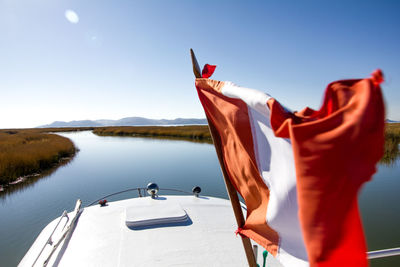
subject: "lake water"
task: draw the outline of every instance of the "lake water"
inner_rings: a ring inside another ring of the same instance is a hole
[[[193,186],[198,185],[202,188],[202,194],[212,196],[228,198],[213,145],[184,141],[144,138],[120,137],[100,137],[88,132],[78,132],[61,134],[73,140],[80,151],[70,163],[59,168],[55,172],[31,185],[9,194],[0,194],[0,266],[15,266],[22,258],[44,226],[62,213],[64,209],[70,211],[74,208],[76,200],[80,197],[84,206],[105,195],[129,188],[144,187],[150,182],[156,182],[162,188],[175,188],[190,191]],[[379,171],[363,189],[359,199],[369,250],[373,250],[400,246],[400,192],[400,164],[398,160],[393,166],[379,166]],[[373,266],[400,266],[400,256],[381,260],[375,260],[371,262]],[[136,191],[107,199],[114,200],[136,196]]]

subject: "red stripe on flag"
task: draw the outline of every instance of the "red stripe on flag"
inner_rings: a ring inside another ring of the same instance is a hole
[[[366,251],[366,246],[357,203],[357,194],[362,184],[370,179],[372,175],[376,170],[375,166],[383,154],[384,134],[384,105],[380,87],[370,79],[350,80],[332,82],[327,88],[324,102],[320,110],[316,111],[308,109],[294,115],[285,111],[276,100],[271,100],[269,104],[271,109],[271,123],[276,135],[280,137],[291,138],[295,161],[299,209],[299,216],[309,260],[311,266],[367,266]]]

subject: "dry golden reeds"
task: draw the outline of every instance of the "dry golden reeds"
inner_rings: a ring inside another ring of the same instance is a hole
[[[150,137],[163,137],[176,138],[189,139],[209,141],[211,140],[211,136],[207,125],[193,125],[189,126],[135,126],[113,127],[99,127],[94,129],[93,133],[103,136],[127,136]]]
[[[67,138],[53,134],[40,133],[40,130],[34,129],[30,130],[0,130],[0,184],[5,184],[13,181],[22,176],[33,174],[49,168],[60,161],[61,158],[67,157],[73,155],[75,152],[75,145]]]
[[[385,126],[385,138],[384,155],[381,160],[381,162],[388,165],[393,164],[399,155],[400,135],[400,123],[387,123]]]

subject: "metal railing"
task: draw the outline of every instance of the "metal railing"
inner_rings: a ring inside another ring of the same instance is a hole
[[[375,251],[371,251],[367,253],[367,255],[368,259],[372,259],[388,257],[393,256],[400,255],[400,247],[398,248],[394,248],[379,250]]]
[[[150,195],[148,192],[148,188],[139,187],[137,188],[132,188],[124,190],[117,192],[104,196],[101,198],[94,201],[87,205],[87,206],[91,206],[95,204],[98,204],[99,201],[103,200],[112,196],[118,195],[124,193],[132,191],[138,191],[138,195],[139,197],[150,196]],[[160,188],[159,190],[165,191],[169,191],[183,193],[188,195],[192,195],[195,193],[182,190],[167,188]]]

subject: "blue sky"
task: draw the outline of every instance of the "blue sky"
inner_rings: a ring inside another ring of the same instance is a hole
[[[325,86],[336,79],[368,77],[375,68],[381,68],[386,76],[386,81],[382,86],[386,102],[387,117],[400,121],[400,1],[180,1],[87,0],[83,1],[25,0],[0,0],[0,128],[33,127],[59,120],[65,121],[87,119],[116,119],[133,116],[173,119],[179,117],[204,118],[204,113],[196,95],[189,53],[190,48],[194,49],[201,65],[208,63],[218,65],[213,79],[229,80],[239,85],[264,90],[293,110],[299,110],[306,106],[316,108],[320,107]],[[64,14],[69,9],[78,15],[80,21],[69,21]]]

